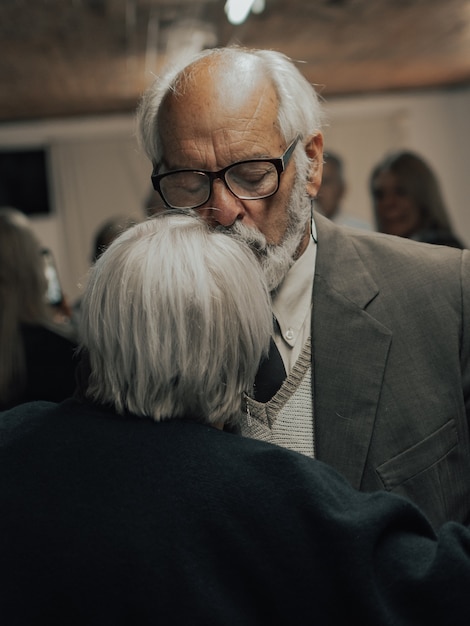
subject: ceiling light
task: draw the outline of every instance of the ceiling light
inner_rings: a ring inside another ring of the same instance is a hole
[[[265,4],[265,0],[227,0],[225,6],[225,10],[228,19],[231,24],[238,25],[244,22],[251,10],[255,13],[260,13],[264,10]]]

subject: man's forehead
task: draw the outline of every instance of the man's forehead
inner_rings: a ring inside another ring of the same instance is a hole
[[[258,60],[254,60],[247,56],[240,56],[235,63],[220,63],[209,69],[208,78],[210,84],[214,92],[217,96],[219,100],[219,104],[229,109],[236,109],[244,106],[247,101],[257,97],[267,90],[272,88],[267,78],[263,75]]]
[[[174,93],[169,96],[186,102],[189,98],[194,107],[194,98],[202,104],[210,109],[221,109],[228,112],[233,112],[244,107],[251,101],[255,100],[268,91],[275,97],[275,90],[268,77],[264,74],[259,59],[246,54],[240,54],[227,57],[203,58],[188,68],[186,76]]]
[[[213,78],[211,83],[201,81],[191,89],[182,94],[171,94],[163,103],[159,114],[160,136],[162,140],[185,141],[202,137],[207,137],[229,133],[232,141],[238,141],[254,135],[265,134],[277,129],[278,102],[276,93],[271,85],[266,83],[260,85],[253,82],[246,86],[223,74],[220,74],[220,82]]]
[[[257,66],[253,72],[253,61],[242,58],[241,63],[208,62],[205,58],[189,69],[187,77],[175,90],[167,95],[159,114],[160,134],[162,145],[162,162],[172,169],[196,163],[199,167],[208,166],[208,160],[212,163],[210,168],[221,167],[239,160],[277,155],[282,144],[277,126],[278,105],[277,92]],[[229,71],[236,65],[236,75]]]

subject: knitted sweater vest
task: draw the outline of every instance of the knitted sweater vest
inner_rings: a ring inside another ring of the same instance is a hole
[[[246,410],[241,423],[241,435],[276,444],[314,458],[315,454],[315,441],[312,394],[311,343],[310,337],[302,350],[292,370],[276,394],[266,403],[261,403],[246,397]]]

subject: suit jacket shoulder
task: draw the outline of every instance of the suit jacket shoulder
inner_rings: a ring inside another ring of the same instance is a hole
[[[312,327],[314,383],[313,395],[318,456],[341,471],[353,485],[364,490],[385,489],[406,495],[419,503],[437,526],[447,519],[470,521],[470,452],[467,414],[470,406],[470,371],[468,326],[470,299],[470,256],[468,251],[430,245],[384,235],[339,227],[319,216],[315,219],[318,236],[318,246],[313,295]]]

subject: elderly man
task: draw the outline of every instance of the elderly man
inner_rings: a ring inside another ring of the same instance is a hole
[[[263,392],[249,404],[243,434],[273,442],[322,460],[339,470],[353,486],[365,491],[386,490],[408,496],[424,509],[436,527],[446,520],[470,522],[470,442],[467,415],[470,405],[470,253],[431,247],[363,231],[344,230],[310,210],[320,185],[322,170],[322,113],[317,95],[292,62],[277,52],[226,48],[207,51],[158,78],[144,96],[138,114],[141,140],[153,165],[152,183],[168,207],[197,211],[211,226],[248,243],[257,253],[271,291],[275,320],[274,339],[285,369],[285,380],[275,383],[269,394],[261,381],[257,386]]]

